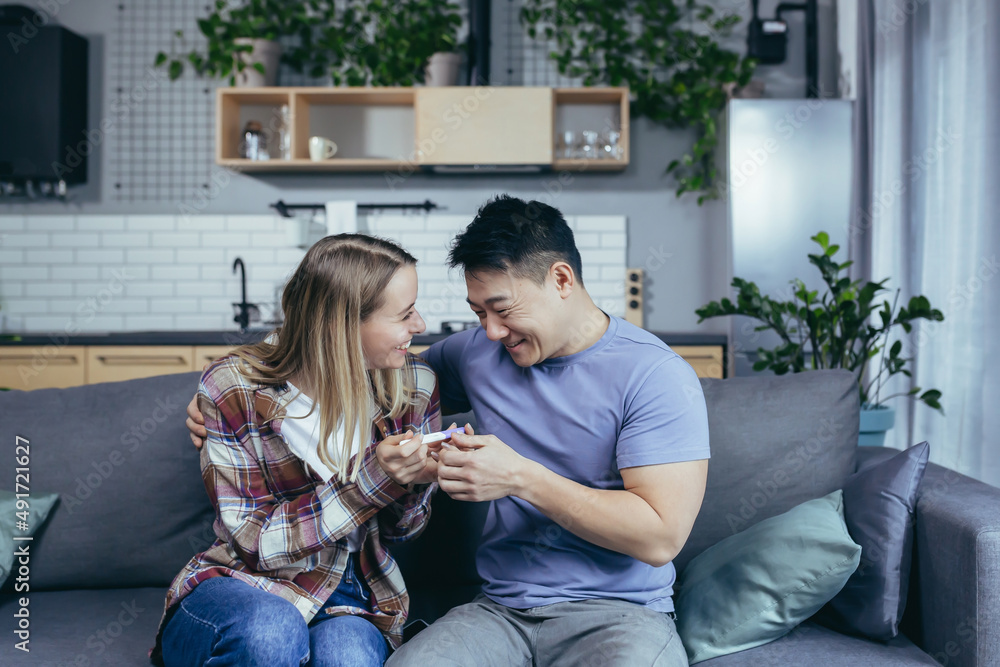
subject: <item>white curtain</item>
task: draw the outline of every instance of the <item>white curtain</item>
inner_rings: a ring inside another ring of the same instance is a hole
[[[897,398],[889,402],[897,411],[896,427],[889,433],[886,445],[901,449],[925,439],[931,444],[931,460],[1000,487],[1000,231],[1000,3],[995,0],[890,0],[876,3],[873,114],[872,279],[892,278],[888,286],[901,289],[901,303],[920,293],[945,314],[945,322],[921,325],[912,335],[903,335],[904,349],[916,359],[912,382],[901,376],[889,387],[890,393],[915,387],[941,389],[946,417],[920,403]]]

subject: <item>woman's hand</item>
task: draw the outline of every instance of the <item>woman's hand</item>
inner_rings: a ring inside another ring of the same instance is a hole
[[[429,456],[430,447],[422,442],[422,436],[408,430],[406,433],[387,437],[376,446],[376,453],[379,463],[386,474],[399,485],[404,486],[437,481],[437,462]],[[398,444],[409,439],[405,445]]]

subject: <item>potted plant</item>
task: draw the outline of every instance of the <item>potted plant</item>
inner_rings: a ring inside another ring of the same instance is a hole
[[[884,403],[898,395],[914,397],[943,414],[940,391],[916,387],[902,394],[883,396],[880,391],[892,375],[912,376],[905,364],[913,359],[902,356],[902,342],[898,340],[889,345],[890,332],[898,327],[909,333],[915,320],[943,321],[944,317],[924,296],[913,296],[905,307],[898,307],[898,290],[892,302],[875,303],[875,297],[886,290],[887,278],[879,282],[851,281],[844,273],[853,262],[838,263],[834,258],[840,246],[829,244],[829,234],[822,232],[810,238],[820,246],[822,253],[808,255],[810,262],[819,269],[828,291],[820,297],[799,279],[792,280],[792,300],[780,301],[762,294],[754,282],[733,278],[732,286],[738,290],[735,303],[726,297],[695,310],[700,322],[713,317],[742,314],[760,322],[755,331],[771,330],[781,338],[781,344],[770,350],[759,348],[754,370],[770,369],[776,374],[831,368],[846,368],[856,374],[862,411],[861,444],[882,445],[885,431],[893,426],[894,410]],[[869,362],[878,357],[876,370],[869,368]]]
[[[285,57],[285,61],[300,70],[307,59],[312,35],[318,27],[329,22],[333,15],[333,4],[324,2],[295,2],[279,0],[252,0],[235,8],[224,0],[216,0],[214,8],[207,17],[198,20],[199,31],[208,40],[204,49],[194,48],[184,55],[172,57],[161,51],[156,57],[155,66],[168,66],[170,80],[177,80],[182,74],[187,61],[198,74],[229,79],[230,85],[253,87],[275,84],[283,47],[277,41],[283,37],[295,37],[298,45]],[[174,34],[180,41],[185,38],[182,30]]]
[[[436,53],[448,53],[448,57],[434,59],[433,81],[438,81],[438,66],[455,67],[453,60],[459,47],[458,30],[462,22],[458,4],[449,0],[347,0],[337,20],[320,27],[312,38],[311,58],[307,72],[314,77],[329,76],[333,85],[363,86],[409,86],[426,80],[428,63]]]
[[[715,153],[718,140],[716,118],[735,89],[748,86],[757,63],[721,46],[740,19],[736,11],[720,12],[710,3],[698,0],[624,0],[618,3],[574,0],[526,0],[520,17],[530,37],[554,46],[549,55],[563,75],[581,79],[584,85],[628,86],[633,97],[631,111],[633,118],[644,117],[667,127],[695,130],[695,141],[689,152],[668,164],[665,170],[677,179],[677,197],[687,192],[698,193],[698,203],[720,196],[716,181]]]

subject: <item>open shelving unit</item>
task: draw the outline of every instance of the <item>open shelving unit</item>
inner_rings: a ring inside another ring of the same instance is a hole
[[[216,164],[245,172],[356,172],[471,165],[521,165],[568,171],[622,171],[628,166],[628,140],[629,100],[627,88],[461,87],[421,88],[325,87],[272,87],[264,88],[218,88],[216,119]],[[563,129],[602,129],[615,128],[621,132],[622,159],[559,159],[555,143]],[[271,157],[267,160],[251,160],[238,157],[242,132],[249,119],[261,122]],[[288,104],[291,115],[291,159],[281,160],[276,148],[281,106]],[[334,141],[339,147],[335,157],[315,162],[309,158],[309,137],[322,136]]]

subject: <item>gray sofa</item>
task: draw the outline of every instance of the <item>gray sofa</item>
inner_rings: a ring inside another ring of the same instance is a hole
[[[196,373],[68,389],[0,392],[0,437],[8,454],[0,458],[2,488],[13,489],[15,435],[30,439],[32,493],[58,492],[62,499],[30,547],[30,654],[15,649],[15,597],[9,580],[0,599],[0,665],[143,665],[161,613],[166,586],[189,557],[211,543],[213,513],[201,483],[196,450],[190,445],[183,422],[184,407],[196,387]],[[918,502],[914,562],[903,636],[886,645],[838,634],[808,622],[780,640],[755,649],[704,662],[705,666],[758,665],[1000,665],[1000,490],[930,464]],[[731,533],[740,520],[751,524],[839,488],[854,468],[892,456],[892,449],[856,448],[858,411],[854,381],[846,372],[830,371],[789,376],[703,381],[708,403],[713,454],[705,503],[688,544],[676,560],[679,572],[693,556]],[[395,549],[412,592],[411,618],[435,619],[452,606],[472,598],[479,586],[472,558],[486,506],[454,502],[439,493],[430,526],[418,540]],[[782,484],[769,484],[783,470]]]

